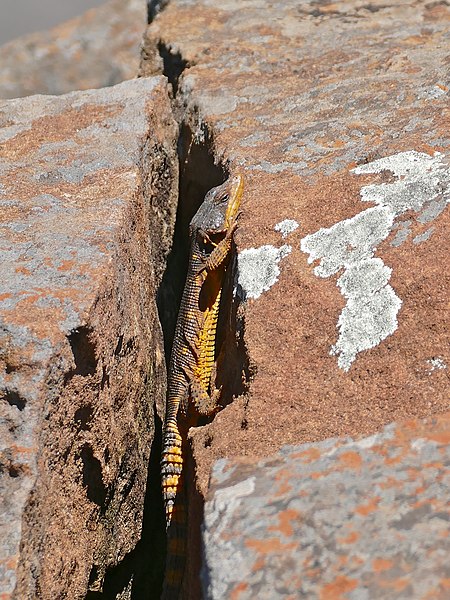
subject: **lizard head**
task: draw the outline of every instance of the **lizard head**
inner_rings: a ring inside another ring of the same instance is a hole
[[[238,214],[243,192],[243,178],[240,174],[230,178],[219,186],[211,189],[206,195],[204,201],[201,205],[191,221],[191,228],[195,230],[201,230],[209,235],[226,232],[236,219]]]

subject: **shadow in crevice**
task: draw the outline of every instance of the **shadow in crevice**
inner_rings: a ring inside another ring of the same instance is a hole
[[[157,304],[164,337],[164,344],[167,368],[169,364],[177,317],[187,273],[189,256],[189,223],[203,201],[206,194],[211,188],[221,184],[226,179],[228,174],[224,168],[215,164],[212,141],[206,128],[199,128],[196,135],[188,123],[181,124],[178,148],[180,164],[179,199],[172,249],[167,260],[167,266],[157,296]],[[193,588],[199,589],[200,537],[200,528],[198,519],[194,519],[192,523],[188,522],[189,533],[187,542],[186,579],[190,588],[188,596],[192,597]],[[190,465],[185,475],[185,492],[188,498],[188,514],[199,514],[202,510],[202,501],[194,483],[192,456],[189,444],[186,444],[185,451],[186,465]],[[198,599],[202,595],[198,592]]]
[[[160,487],[160,460],[162,433],[162,424],[154,406],[155,422],[155,433],[150,455],[147,475],[146,492],[141,539],[133,550],[124,557],[118,565],[107,570],[103,582],[101,591],[90,590],[84,600],[117,600],[123,598],[134,600],[159,600],[161,593],[165,562],[165,520]],[[98,567],[93,565],[90,576],[89,582],[91,586],[95,587],[98,574]]]
[[[17,391],[9,389],[10,388],[5,388],[4,390],[0,390],[0,399],[4,399],[10,406],[15,406],[19,411],[23,411],[26,406],[27,402],[26,398],[22,397]]]
[[[229,174],[225,168],[214,163],[213,143],[206,128],[201,126],[193,130],[188,122],[181,125],[179,144],[180,172],[178,209],[172,250],[168,258],[166,270],[158,292],[157,305],[164,335],[166,362],[169,366],[178,311],[188,268],[189,250],[189,223],[210,189],[224,182]],[[245,393],[252,374],[244,341],[244,314],[240,298],[233,294],[237,270],[236,249],[233,243],[230,262],[223,285],[215,345],[217,366],[215,388],[221,388],[221,406],[225,406],[238,396]],[[188,527],[186,566],[181,598],[201,598],[200,579],[201,555],[201,528],[204,500],[196,486],[196,465],[189,442],[185,448],[184,492],[187,498]],[[206,418],[197,424],[206,424],[212,420]]]
[[[196,136],[188,125],[182,124],[180,131],[179,144],[180,171],[179,192],[179,198],[175,229],[172,248],[167,260],[167,266],[157,296],[157,305],[164,336],[164,344],[167,366],[169,361],[177,317],[188,266],[189,252],[189,223],[203,201],[206,194],[211,188],[221,184],[227,177],[226,171],[214,163],[212,142],[207,131],[202,131],[201,136]]]
[[[108,491],[103,482],[102,475],[102,466],[100,462],[95,456],[92,447],[86,442],[80,450],[79,457],[82,463],[82,476],[83,486],[85,487],[87,496],[90,501],[94,503],[102,509],[104,508],[106,498]]]
[[[149,24],[152,23],[155,18],[158,14],[164,10],[169,3],[169,0],[148,0],[147,5],[147,19]]]
[[[78,329],[72,330],[67,337],[72,351],[75,367],[66,374],[65,379],[65,384],[75,375],[79,375],[86,377],[95,373],[97,368],[96,345],[93,336],[93,332],[92,328],[85,326],[80,326]]]
[[[188,61],[183,58],[180,52],[175,52],[168,46],[161,41],[159,41],[157,45],[158,51],[163,63],[163,75],[167,77],[168,81],[172,85],[173,95],[175,97],[178,90],[178,82],[180,77],[183,72],[189,65]]]
[[[160,463],[162,440],[162,420],[157,416],[156,405],[154,409],[155,419],[155,433],[149,461],[146,492],[144,507],[142,534],[141,539],[135,549],[136,562],[135,575],[132,585],[131,600],[159,600],[161,593],[164,573],[166,549],[165,519],[161,489],[160,474]]]

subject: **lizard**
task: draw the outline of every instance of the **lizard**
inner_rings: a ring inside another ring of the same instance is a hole
[[[222,287],[231,252],[231,248],[243,191],[243,176],[237,175],[228,179],[221,185],[210,190],[189,224],[190,251],[187,275],[176,325],[168,372],[168,384],[161,464],[162,491],[165,509],[167,536],[168,540],[165,583],[162,598],[166,600],[178,598],[183,576],[187,527],[186,501],[183,480],[184,451],[189,427],[198,424],[200,417],[212,417],[219,409],[220,390],[214,390],[217,321]]]

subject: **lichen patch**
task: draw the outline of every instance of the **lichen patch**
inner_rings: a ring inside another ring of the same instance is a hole
[[[245,299],[250,298],[256,299],[260,297],[262,293],[270,289],[276,282],[280,275],[279,262],[291,252],[292,247],[288,245],[284,245],[279,248],[269,245],[264,245],[258,248],[251,248],[242,250],[238,256],[238,282],[237,293]]]
[[[337,356],[339,367],[348,371],[358,353],[376,346],[398,328],[397,318],[402,302],[389,283],[392,270],[374,255],[379,244],[387,238],[393,228],[399,229],[391,245],[397,247],[408,238],[410,223],[395,222],[399,216],[409,210],[419,214],[417,220],[428,223],[438,216],[450,199],[450,172],[443,155],[437,152],[432,156],[414,151],[407,151],[358,166],[350,171],[358,175],[391,172],[394,177],[393,181],[372,184],[362,187],[360,193],[362,201],[376,204],[353,217],[339,222],[329,228],[323,228],[301,239],[301,250],[309,255],[308,262],[320,261],[313,271],[319,277],[326,278],[344,270],[336,283],[347,302],[338,319],[339,338],[331,348],[330,353]],[[413,239],[415,245],[429,240],[434,229],[430,228]]]

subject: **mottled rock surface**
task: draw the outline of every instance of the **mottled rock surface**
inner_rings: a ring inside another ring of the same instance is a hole
[[[246,186],[236,239],[239,255],[239,293],[246,299],[244,340],[254,375],[246,399],[237,400],[216,416],[212,425],[194,434],[202,490],[206,489],[210,463],[219,456],[264,455],[286,444],[314,441],[329,437],[372,433],[393,420],[430,415],[447,409],[450,362],[446,306],[449,294],[449,276],[443,268],[449,243],[447,202],[450,198],[448,53],[450,8],[444,4],[417,2],[384,3],[344,2],[340,3],[250,0],[246,1],[173,0],[148,28],[148,48],[155,39],[188,62],[179,79],[177,98],[196,132],[212,131],[216,156],[244,174]],[[152,70],[150,49],[142,70]]]
[[[48,31],[35,33],[23,36],[0,47],[0,98],[11,98],[37,94],[63,94],[71,91],[110,86],[135,76],[139,62],[139,49],[142,37],[147,21],[147,4],[145,0],[111,0],[102,6],[88,11],[81,16],[70,20]]]
[[[219,461],[214,468],[209,498],[205,506],[204,538],[206,551],[206,564],[203,571],[204,597],[213,600],[232,598],[236,600],[294,598],[330,600],[421,599],[445,600],[449,595],[448,558],[450,547],[448,527],[448,504],[450,444],[450,415],[387,426],[382,433],[361,440],[332,439],[317,443],[285,447],[278,453],[255,464],[226,460]]]
[[[237,325],[247,357],[248,394],[237,398],[216,416],[212,424],[191,432],[198,490],[206,492],[211,465],[218,457],[260,457],[276,451],[284,444],[299,444],[333,437],[371,435],[392,421],[425,417],[448,410],[450,361],[448,323],[449,273],[444,269],[449,241],[450,166],[448,52],[450,41],[450,8],[444,3],[416,2],[343,2],[238,0],[173,0],[148,28],[142,73],[154,73],[164,63],[154,50],[156,43],[177,91],[177,100],[196,141],[212,137],[214,155],[234,172],[243,172],[246,187],[236,239],[239,265],[238,294],[245,302],[245,321]]]
[[[0,102],[0,253],[2,260],[0,307],[0,598],[84,598],[88,588],[100,589],[106,569],[119,563],[135,546],[140,537],[148,461],[154,432],[154,404],[162,411],[165,391],[165,369],[161,334],[154,297],[172,237],[177,195],[178,167],[176,152],[177,128],[173,120],[164,79],[157,77],[146,80],[133,80],[104,90],[76,92],[61,97],[39,96]]]

